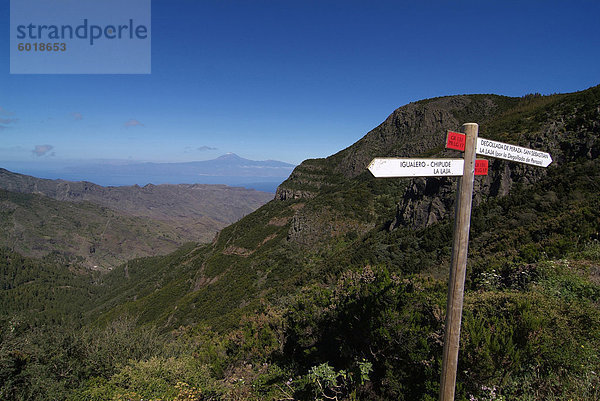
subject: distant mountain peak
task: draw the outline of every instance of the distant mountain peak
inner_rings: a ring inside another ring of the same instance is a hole
[[[217,160],[245,160],[245,159],[232,152],[229,152],[217,158]]]

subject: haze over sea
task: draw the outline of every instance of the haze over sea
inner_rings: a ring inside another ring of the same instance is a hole
[[[215,159],[201,161],[177,163],[147,163],[102,160],[43,163],[5,162],[3,167],[12,171],[41,178],[54,179],[61,179],[71,181],[87,181],[104,186],[112,186],[135,185],[144,186],[148,184],[220,184],[244,187],[274,193],[278,185],[287,178],[295,166],[291,164],[274,160],[258,161],[246,159],[232,153],[228,153]]]

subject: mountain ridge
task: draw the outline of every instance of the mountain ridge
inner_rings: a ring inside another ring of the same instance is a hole
[[[125,252],[125,258],[113,254],[119,249],[112,245],[110,263],[114,268],[116,261],[123,262],[134,256],[144,256],[171,251],[187,242],[207,242],[212,240],[217,231],[272,199],[272,194],[238,187],[230,187],[223,185],[195,184],[172,184],[114,187],[105,187],[86,181],[75,182],[63,180],[50,180],[14,173],[0,168],[0,189],[15,193],[41,195],[57,201],[77,204],[90,203],[112,210],[119,216],[140,222],[134,226],[144,225],[141,219],[147,219],[148,224],[154,227],[160,227],[172,237],[169,241],[153,250],[144,245],[140,247],[133,246],[144,252],[138,253]],[[85,216],[90,214],[84,208],[78,208],[82,213],[78,218],[75,209],[56,204],[55,206],[47,205],[49,210],[56,208],[69,212],[77,219],[81,219],[82,226],[86,227]],[[51,241],[38,239],[33,225],[29,224],[28,237],[39,245],[43,242],[43,249],[47,252],[52,250]],[[74,254],[87,259],[91,257],[84,246]],[[27,221],[34,222],[34,210],[28,210],[30,217],[20,216]],[[90,247],[101,245],[89,237],[87,241]],[[16,227],[20,225],[17,220],[3,223]],[[61,238],[60,227],[55,226],[56,236]],[[51,232],[46,232],[42,237],[52,236]],[[102,264],[108,261],[102,260],[93,264]],[[71,226],[71,232],[76,233],[76,229]],[[15,239],[4,238],[9,242]],[[14,231],[10,229],[4,235]],[[36,251],[35,256],[42,255]],[[99,259],[97,255],[91,259]],[[136,242],[132,237],[129,241]],[[81,234],[85,237],[90,234]]]

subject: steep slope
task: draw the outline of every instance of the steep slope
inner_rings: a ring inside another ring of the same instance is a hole
[[[345,178],[356,178],[362,175],[369,175],[365,167],[375,157],[461,157],[459,152],[444,149],[446,130],[456,130],[463,122],[477,122],[480,126],[479,135],[485,138],[503,141],[552,153],[554,161],[550,168],[557,168],[566,160],[578,157],[597,158],[599,150],[598,138],[594,136],[598,117],[594,99],[599,88],[595,87],[581,93],[547,96],[531,95],[520,98],[509,98],[492,95],[457,96],[431,99],[409,104],[395,111],[380,125],[352,146],[326,159],[304,161],[279,188],[276,197],[282,199],[310,197],[343,183]],[[435,223],[448,216],[452,208],[451,197],[445,196],[453,191],[454,179],[419,179],[403,180],[407,187],[401,191],[402,201],[398,203],[398,222],[416,228]],[[530,184],[544,176],[549,170],[491,159],[490,174],[476,180],[474,205],[490,196],[505,196],[515,183]]]
[[[123,308],[142,312],[147,304],[152,304],[152,314],[144,313],[148,321],[158,320],[173,325],[205,321],[219,325],[236,320],[234,316],[252,308],[260,297],[275,300],[300,285],[337,274],[347,266],[366,263],[384,263],[406,272],[440,270],[440,262],[447,261],[450,244],[450,221],[454,200],[455,179],[445,178],[376,180],[364,168],[374,156],[459,156],[458,152],[443,149],[447,129],[458,129],[462,121],[480,122],[480,135],[550,152],[555,161],[547,170],[498,160],[490,160],[490,175],[478,179],[475,190],[475,214],[480,219],[505,219],[518,225],[511,208],[496,206],[499,198],[511,196],[506,202],[510,204],[518,199],[527,199],[524,215],[529,223],[519,226],[519,235],[531,240],[538,251],[558,255],[545,238],[558,235],[565,243],[561,250],[575,249],[593,238],[597,212],[587,211],[591,228],[585,230],[579,226],[572,231],[583,230],[586,234],[576,239],[553,232],[556,222],[544,228],[544,209],[535,203],[552,196],[546,189],[554,188],[583,163],[592,175],[600,153],[599,128],[600,86],[586,91],[562,95],[509,98],[492,95],[478,95],[447,97],[412,103],[397,110],[381,124],[354,145],[326,159],[308,160],[302,163],[280,187],[275,200],[222,231],[210,247],[192,251],[183,263],[186,272],[178,281],[180,287],[185,280],[186,293],[174,291],[167,282],[147,300],[138,300]],[[597,193],[594,186],[585,187],[580,181],[589,179],[580,176],[563,195],[595,204]],[[516,238],[502,253],[516,255],[522,250]],[[492,226],[482,223],[486,228],[475,236],[494,237]],[[568,218],[569,212],[565,212],[557,221]],[[124,275],[123,267],[113,275]],[[494,253],[484,252],[486,258]],[[569,200],[568,205],[578,207]]]
[[[279,199],[314,196],[315,191],[322,186],[328,187],[343,178],[352,178],[364,173],[367,165],[375,157],[412,157],[443,153],[445,132],[449,129],[457,129],[464,121],[476,121],[481,124],[494,115],[498,115],[520,101],[519,99],[490,95],[473,95],[469,96],[457,96],[432,99],[409,104],[396,110],[381,124],[351,146],[325,159],[304,161],[279,188],[278,195]]]

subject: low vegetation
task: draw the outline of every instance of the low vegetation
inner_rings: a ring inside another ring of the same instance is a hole
[[[273,201],[222,231],[211,245],[189,244],[166,256],[134,259],[104,275],[65,265],[59,254],[33,260],[6,249],[1,251],[0,399],[29,400],[436,400],[438,395],[453,217],[443,206],[451,180],[423,186],[411,180],[376,180],[363,172],[347,178],[328,163],[345,157],[343,153],[308,165],[330,171],[331,175],[310,171],[321,182],[304,184],[302,171],[290,179],[289,191],[311,190],[298,198]],[[457,383],[457,400],[600,400],[600,175],[597,106],[600,102],[600,87],[577,94],[518,98],[475,96],[471,107],[457,112],[463,119],[479,114],[494,140],[516,129],[514,141],[524,144],[540,139],[558,158],[543,174],[530,167],[513,167],[506,162],[493,162],[498,175],[481,182],[473,213]],[[407,204],[439,205],[438,220],[430,224],[405,224]],[[547,130],[562,118],[561,127],[547,135]],[[494,192],[495,185],[509,190]],[[435,99],[421,104],[430,108]]]

